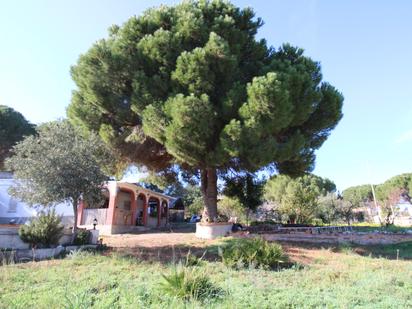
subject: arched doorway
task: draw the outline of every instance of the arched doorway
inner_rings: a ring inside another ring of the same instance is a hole
[[[145,226],[147,223],[147,211],[146,196],[142,193],[138,195],[137,202],[137,207],[135,223],[136,225]]]
[[[133,225],[133,214],[136,208],[135,201],[135,193],[131,190],[127,188],[121,188],[117,194],[116,199],[115,212],[115,216],[114,221],[116,225]]]
[[[147,224],[148,226],[155,227],[160,225],[160,202],[158,198],[154,197],[150,197],[148,201],[147,214],[148,212]]]
[[[163,220],[165,224],[166,223],[168,222],[168,203],[164,200],[163,199],[161,206],[161,216],[160,218],[161,222],[159,223],[164,223],[162,222]]]

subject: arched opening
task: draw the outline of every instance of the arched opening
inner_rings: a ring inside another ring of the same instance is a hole
[[[120,188],[119,192],[118,192],[116,197],[115,216],[114,221],[116,225],[133,225],[133,213],[135,212],[136,206],[135,199],[135,195],[134,191],[126,188]]]
[[[160,203],[159,199],[154,197],[150,197],[148,201],[148,205],[147,209],[148,214],[147,225],[152,227],[161,225],[160,224]]]
[[[164,200],[163,199],[161,206],[161,221],[165,220],[165,223],[169,222],[168,221],[168,203]]]
[[[146,225],[147,221],[147,213],[146,196],[142,193],[138,195],[137,202],[137,207],[135,224],[138,226],[142,226]]]

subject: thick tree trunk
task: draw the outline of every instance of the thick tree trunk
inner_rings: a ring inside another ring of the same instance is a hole
[[[77,232],[77,216],[78,200],[74,199],[73,202],[73,203],[74,221],[72,231],[72,236],[71,241],[73,245]]]
[[[204,201],[205,206],[202,219],[203,221],[212,222],[216,221],[218,215],[217,212],[217,174],[215,168],[207,168],[202,170],[201,171],[201,189]]]

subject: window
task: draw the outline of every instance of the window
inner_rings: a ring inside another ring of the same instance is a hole
[[[17,211],[17,201],[15,199],[11,198],[10,197],[8,208],[8,213],[16,213]]]

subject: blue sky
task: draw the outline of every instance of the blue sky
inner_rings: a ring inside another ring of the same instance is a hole
[[[412,1],[381,1],[377,0],[361,1],[303,1],[234,1],[239,7],[252,6],[265,23],[258,36],[266,38],[269,44],[277,47],[285,41],[305,49],[307,55],[321,62],[324,78],[338,88],[345,96],[343,119],[317,154],[316,174],[333,179],[340,190],[349,186],[366,183],[379,183],[394,175],[405,172],[412,172],[412,35]],[[29,1],[0,1],[0,103],[13,107],[34,123],[38,123],[64,117],[74,86],[69,73],[70,66],[76,63],[79,54],[85,52],[96,40],[106,37],[108,27],[113,24],[122,24],[128,17],[139,14],[146,8],[177,1],[117,1],[113,0]]]

